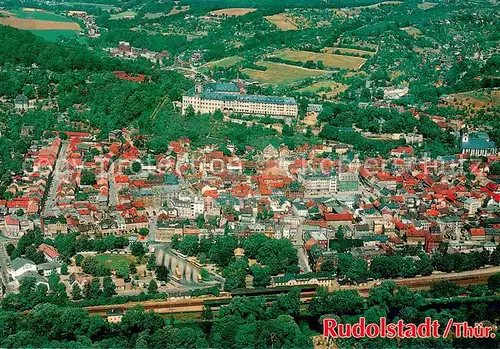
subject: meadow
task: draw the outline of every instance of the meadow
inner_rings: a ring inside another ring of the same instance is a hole
[[[295,51],[287,49],[274,54],[272,56],[291,61],[300,62],[314,61],[315,62],[322,61],[325,67],[355,70],[359,69],[366,61],[366,59],[361,57],[347,56],[335,54],[327,53],[320,53],[305,51]]]
[[[232,17],[243,16],[249,13],[256,11],[256,9],[254,8],[225,8],[227,9],[223,9],[212,11],[210,13],[211,15],[218,16],[227,16]]]
[[[295,22],[285,15],[283,14],[275,14],[275,15],[263,17],[271,23],[275,25],[281,30],[298,30],[298,27]]]
[[[287,85],[307,78],[328,75],[327,71],[312,69],[308,69],[300,67],[278,63],[270,62],[259,62],[256,64],[267,67],[266,71],[256,70],[247,68],[243,69],[244,73],[250,76],[250,78],[258,81],[262,83]]]

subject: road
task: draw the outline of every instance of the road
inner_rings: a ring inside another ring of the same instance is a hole
[[[62,141],[61,147],[57,158],[55,167],[52,173],[52,180],[48,196],[43,209],[42,213],[42,217],[46,217],[51,214],[60,181],[63,174],[64,165],[67,157],[67,153],[69,142],[67,141]]]
[[[10,291],[7,286],[9,282],[9,274],[8,270],[9,258],[5,249],[7,242],[3,240],[0,244],[0,282],[1,290],[0,294],[2,294],[6,293]]]
[[[117,194],[115,184],[115,166],[116,162],[112,162],[110,165],[108,173],[109,186],[108,203],[108,208],[113,209],[115,209],[117,201]]]
[[[155,235],[157,222],[157,218],[156,215],[151,215],[153,216],[149,217],[149,226],[148,241],[153,242],[155,242]]]
[[[142,305],[147,310],[153,310],[159,313],[201,312],[206,300],[216,300],[215,306],[219,306],[230,301],[231,296],[226,295],[219,297],[215,297],[184,299],[172,299],[160,301],[130,302],[125,304],[94,306],[86,308],[91,315],[104,315],[112,309],[119,309],[126,311],[138,305]],[[481,284],[485,284],[490,276],[496,273],[500,272],[500,267],[497,266],[473,271],[468,271],[459,273],[439,274],[423,277],[417,277],[409,279],[401,279],[393,280],[396,284],[406,286],[413,291],[418,291],[430,288],[432,282],[445,281],[453,281],[460,285]],[[329,291],[342,290],[358,290],[362,296],[368,296],[369,290],[377,285],[373,282],[365,285],[357,286],[342,286],[333,288]],[[301,293],[301,302],[308,303],[315,293],[314,291],[306,291]]]

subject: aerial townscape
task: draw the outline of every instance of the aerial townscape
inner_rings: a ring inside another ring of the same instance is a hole
[[[500,344],[500,209],[500,6],[496,0],[87,0],[0,0],[0,348],[497,348]],[[370,324],[359,334],[337,335],[331,324]],[[428,322],[436,325],[436,336],[404,329]],[[368,330],[382,323],[401,327],[395,336]]]

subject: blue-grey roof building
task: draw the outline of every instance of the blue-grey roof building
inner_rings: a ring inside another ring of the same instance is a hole
[[[195,112],[206,113],[212,113],[218,110],[227,113],[266,115],[276,117],[296,117],[298,113],[298,108],[295,98],[257,95],[252,95],[246,94],[236,83],[216,83],[203,85],[201,82],[197,82],[195,86],[184,95],[182,101],[182,115],[186,113],[188,107],[192,106]]]
[[[485,132],[470,132],[462,137],[461,147],[462,153],[467,154],[474,156],[484,156],[495,155],[497,152],[497,146],[495,142],[490,140],[488,134]]]

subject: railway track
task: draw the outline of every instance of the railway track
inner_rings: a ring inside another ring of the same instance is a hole
[[[275,300],[278,294],[294,288],[289,286],[289,288],[269,289],[258,291],[240,292],[232,296],[228,294],[217,297],[212,297],[181,299],[173,299],[161,301],[132,302],[123,304],[92,306],[84,308],[92,315],[98,315],[105,316],[110,310],[120,310],[124,312],[139,305],[143,306],[146,311],[152,310],[158,313],[168,314],[202,312],[204,305],[209,305],[214,310],[229,303],[233,296],[245,295],[249,297],[260,296],[265,296],[268,302]],[[440,274],[409,279],[401,279],[391,280],[400,286],[405,286],[414,291],[419,291],[429,289],[432,283],[442,281],[452,281],[462,286],[474,284],[485,284],[490,276],[496,273],[500,272],[500,267],[491,267],[467,272]],[[341,286],[329,290],[358,290],[362,296],[368,296],[370,289],[377,286],[377,282],[372,282],[365,285],[359,286]],[[303,304],[307,304],[315,294],[315,286],[311,286],[303,289],[300,294],[300,299]]]

